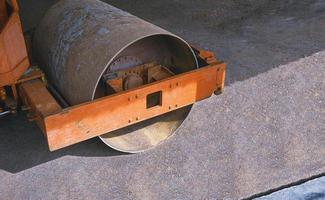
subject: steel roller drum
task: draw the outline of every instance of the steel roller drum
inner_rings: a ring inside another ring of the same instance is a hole
[[[61,94],[70,105],[75,105],[104,96],[103,88],[105,84],[101,80],[104,73],[111,72],[154,61],[168,68],[176,74],[192,70],[197,68],[197,60],[190,46],[181,38],[145,21],[112,6],[97,0],[61,0],[48,11],[35,32],[33,45],[36,58],[39,64],[45,73],[48,80]],[[167,114],[100,136],[106,144],[119,151],[135,153],[150,149],[168,138],[179,127],[190,111],[190,106]]]

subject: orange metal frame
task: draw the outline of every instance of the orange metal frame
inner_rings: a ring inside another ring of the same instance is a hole
[[[29,107],[37,123],[45,135],[50,149],[52,151],[110,132],[145,120],[174,110],[189,105],[206,98],[210,97],[215,91],[223,89],[225,76],[225,64],[217,61],[209,55],[203,55],[209,63],[206,67],[203,67],[196,70],[181,74],[133,89],[121,92],[79,105],[63,109],[59,105],[47,90],[41,80],[34,80],[22,83],[20,89],[23,102]],[[147,96],[156,92],[162,92],[160,104],[154,107],[147,109]]]
[[[29,61],[26,46],[19,15],[19,10],[18,5],[16,0],[11,0],[11,7],[12,11],[8,17],[7,14],[7,6],[5,0],[0,0],[0,63],[0,87],[9,85],[13,85],[22,75],[26,71],[30,64]]]

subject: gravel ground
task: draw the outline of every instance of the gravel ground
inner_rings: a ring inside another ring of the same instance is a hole
[[[325,172],[325,105],[324,101],[325,95],[325,31],[325,2],[321,0],[293,0],[284,2],[275,0],[227,1],[193,1],[177,0],[169,1],[127,0],[121,1],[107,1],[181,36],[193,44],[214,51],[218,58],[225,60],[228,64],[227,83],[224,94],[195,104],[191,114],[174,137],[156,149],[138,155],[124,155],[107,148],[96,138],[50,154],[41,133],[33,123],[27,122],[23,114],[0,119],[0,175],[1,179],[0,190],[3,199],[44,199],[45,197],[63,199],[235,199],[251,197],[319,175]],[[48,6],[56,1],[41,1],[31,0],[22,2],[22,14],[25,30],[32,30]]]

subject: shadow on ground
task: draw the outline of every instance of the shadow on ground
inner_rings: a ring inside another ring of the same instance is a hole
[[[221,1],[205,0],[201,1],[173,0],[169,1],[129,0],[120,1],[116,0],[105,0],[108,2],[131,13],[147,20],[181,36],[196,46],[213,51],[217,57],[228,62],[227,77],[227,85],[253,77],[279,66],[307,56],[325,49],[325,33],[323,29],[325,25],[325,2],[321,0],[309,0],[305,1],[295,0],[288,1],[274,0],[258,0],[240,3],[236,1],[220,0]],[[87,156],[116,156],[121,154],[108,148],[96,138],[53,153],[48,151],[44,138],[35,124],[27,122],[23,113],[18,115],[0,119],[0,153],[0,169],[15,173],[66,155]],[[35,27],[48,7],[56,1],[51,0],[43,1],[35,0],[31,1],[21,1],[21,9],[24,26],[26,31]]]
[[[26,169],[28,169],[38,165],[67,155],[80,156],[86,156],[94,157],[128,155],[128,154],[118,152],[108,147],[98,138],[94,138],[84,142],[54,152],[50,152],[47,145],[46,140],[42,133],[38,128],[35,123],[28,122],[25,116],[25,113],[19,113],[18,115],[12,116],[8,116],[0,118],[0,153],[0,168],[11,173],[16,173]]]

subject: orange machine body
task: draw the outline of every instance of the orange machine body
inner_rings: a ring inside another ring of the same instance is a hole
[[[6,86],[13,85],[22,75],[27,69],[30,65],[25,41],[20,20],[19,13],[18,5],[16,0],[11,1],[10,5],[4,0],[0,0],[0,57],[0,88]]]

